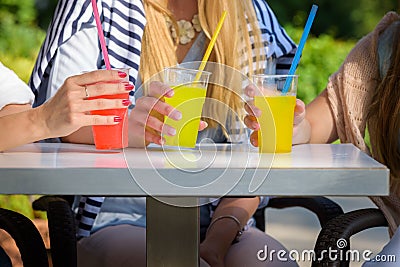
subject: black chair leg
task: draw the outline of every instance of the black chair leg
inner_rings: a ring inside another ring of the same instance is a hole
[[[366,229],[376,227],[387,226],[387,222],[383,214],[379,209],[373,208],[368,208],[352,211],[344,214],[330,220],[321,230],[318,236],[314,251],[315,251],[317,260],[313,262],[312,267],[349,267],[351,256],[352,255],[348,253],[350,249],[350,237]],[[329,254],[325,252],[329,250],[329,249],[334,253]]]
[[[336,203],[328,198],[324,197],[278,197],[270,199],[267,208],[282,209],[292,207],[301,207],[309,210],[313,212],[318,218],[319,222],[322,227],[331,219],[339,215],[343,214],[342,208]],[[265,231],[265,209],[258,209],[254,215],[256,223],[256,227],[262,231]]]
[[[77,242],[74,215],[68,202],[64,201],[54,201],[49,203],[48,212],[48,220],[50,240],[51,252],[54,267],[77,267],[77,248],[76,246]]]
[[[77,267],[77,243],[75,223],[75,216],[73,213],[71,208],[73,197],[67,196],[67,200],[64,196],[43,196],[32,203],[32,205],[35,210],[41,210],[47,212],[50,242],[52,263],[53,263],[53,267]]]
[[[32,221],[23,215],[13,211],[5,209],[0,208],[0,227],[10,234],[10,235],[14,240],[20,252],[24,267],[48,267],[48,260],[45,246],[42,238],[39,232],[35,226]]]
[[[12,267],[12,263],[9,257],[6,253],[2,247],[0,247],[0,266],[3,267]]]

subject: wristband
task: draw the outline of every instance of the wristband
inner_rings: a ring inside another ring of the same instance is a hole
[[[213,225],[213,224],[222,219],[229,219],[233,220],[237,224],[239,229],[235,238],[233,241],[233,243],[234,243],[238,242],[240,237],[243,233],[243,227],[242,227],[240,222],[235,216],[231,215],[222,215],[218,217],[211,221],[210,225],[209,225],[207,230],[206,235],[208,234],[209,230]]]

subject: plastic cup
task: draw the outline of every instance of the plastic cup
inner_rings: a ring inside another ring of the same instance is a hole
[[[266,62],[264,74],[271,75],[275,75],[276,73],[276,64],[277,60],[274,51],[274,46],[270,41],[266,47],[267,56],[268,55],[270,55],[266,58]]]
[[[260,127],[258,134],[259,153],[291,153],[292,145],[294,110],[296,102],[296,97],[298,77],[297,75],[263,75],[253,75],[253,81],[257,88],[254,99],[256,107],[260,109],[262,113],[258,120]],[[282,90],[287,78],[291,78],[291,82],[287,94],[282,94]]]
[[[171,146],[175,146],[191,148],[195,147],[197,138],[202,109],[205,99],[209,77],[211,73],[197,70],[174,67],[164,69],[164,82],[172,88],[174,89],[174,96],[170,98],[165,98],[165,102],[177,109],[182,113],[182,119],[178,121],[173,120],[168,117],[164,117],[164,123],[175,128],[176,132],[175,136],[164,135],[166,145]]]
[[[96,125],[92,126],[93,135],[96,149],[101,149],[105,150],[112,149],[119,149],[124,148],[128,146],[128,134],[127,111],[127,107],[122,109],[118,109],[96,110],[89,112],[93,115],[111,115],[118,116],[123,119],[121,122],[115,125]],[[88,99],[129,99],[129,91],[128,93],[109,95],[105,95],[93,97],[89,97]],[[129,69],[122,68],[124,69],[116,69],[126,73],[127,77],[123,81],[129,82]]]
[[[272,55],[272,56],[266,59],[266,61],[265,74],[270,75],[275,75],[276,73],[276,60],[275,55]]]

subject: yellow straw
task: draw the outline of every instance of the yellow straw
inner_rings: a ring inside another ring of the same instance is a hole
[[[211,53],[214,46],[217,38],[224,22],[225,18],[227,14],[227,11],[224,11],[220,19],[213,35],[208,46],[206,51],[204,55],[201,63],[199,68],[199,72],[197,74],[195,78],[195,81],[198,81],[200,78],[201,73],[204,69]]]

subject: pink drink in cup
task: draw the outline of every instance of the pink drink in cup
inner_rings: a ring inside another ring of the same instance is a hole
[[[128,133],[127,112],[127,108],[123,108],[121,109],[95,110],[90,112],[93,115],[112,115],[120,117],[123,120],[119,123],[114,125],[98,125],[92,126],[94,140],[96,149],[119,149],[124,148],[128,146]],[[129,98],[129,93],[122,93],[124,94],[105,95],[87,98],[90,99],[121,99],[121,100]],[[128,74],[124,81],[129,82],[129,69],[117,69]]]

